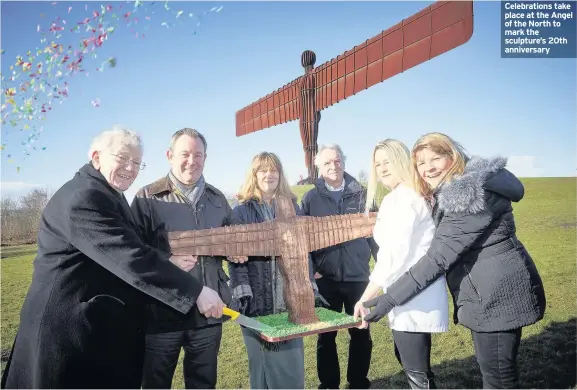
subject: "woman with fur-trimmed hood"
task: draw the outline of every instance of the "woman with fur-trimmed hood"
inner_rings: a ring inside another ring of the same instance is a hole
[[[436,229],[432,244],[424,256],[380,296],[364,303],[365,307],[374,309],[363,319],[368,322],[377,322],[396,306],[403,305],[444,275],[454,302],[454,321],[471,330],[477,360],[481,369],[484,388],[518,388],[517,355],[523,327],[533,324],[543,318],[546,304],[543,284],[534,262],[522,243],[517,239],[512,202],[518,202],[524,197],[524,186],[506,167],[506,158],[467,157],[461,146],[444,134],[432,133],[419,138],[413,149],[412,157],[416,178],[416,185],[422,195],[430,199]]]

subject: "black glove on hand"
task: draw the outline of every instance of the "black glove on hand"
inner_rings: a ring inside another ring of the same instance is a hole
[[[239,307],[239,313],[246,315],[247,310],[251,297],[249,296],[244,296],[239,299],[240,302]]]
[[[384,294],[369,301],[364,302],[363,305],[366,308],[373,308],[364,318],[365,321],[370,322],[377,322],[389,313],[396,305],[392,299],[388,294]]]
[[[315,306],[315,307],[324,308],[330,308],[330,305],[322,295],[316,290],[314,290]]]

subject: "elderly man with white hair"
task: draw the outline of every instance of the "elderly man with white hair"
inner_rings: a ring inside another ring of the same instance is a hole
[[[189,274],[183,272],[162,253],[143,242],[123,192],[129,188],[143,167],[141,140],[133,131],[116,127],[99,135],[90,147],[89,161],[66,183],[51,198],[41,217],[38,236],[38,253],[34,263],[33,278],[22,308],[19,329],[2,380],[2,388],[140,388],[144,352],[145,304],[157,300],[181,313],[188,313],[195,305],[204,316],[220,318],[224,305],[215,291],[202,285]]]
[[[372,254],[376,258],[378,247],[373,238],[358,239],[316,251],[311,253],[315,270],[321,276],[317,281],[320,294],[328,301],[331,310],[342,312],[343,308],[347,314],[353,315],[355,305],[362,295],[369,281],[370,270],[368,265]],[[315,164],[319,170],[319,179],[314,183],[314,187],[303,196],[302,209],[306,215],[318,217],[334,215],[361,213],[365,211],[366,189],[360,183],[345,171],[345,157],[339,145],[334,144],[326,146],[322,146],[315,157]],[[371,385],[367,376],[371,360],[372,340],[368,329],[350,328],[349,333],[351,338],[349,349],[347,380],[351,388],[367,388]],[[319,335],[317,343],[317,372],[320,383],[319,388],[339,388],[341,380],[336,342],[337,332],[328,332]]]

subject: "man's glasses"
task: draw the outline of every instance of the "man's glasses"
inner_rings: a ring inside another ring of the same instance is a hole
[[[132,164],[133,165],[140,170],[143,170],[146,166],[147,165],[143,162],[135,161],[126,156],[119,155],[110,153],[112,155],[116,157],[116,161],[119,163],[126,165]]]

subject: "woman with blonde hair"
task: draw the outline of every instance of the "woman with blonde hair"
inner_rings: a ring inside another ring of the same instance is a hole
[[[251,257],[228,263],[233,296],[241,313],[250,317],[277,314],[287,310],[283,294],[283,280],[278,263],[274,257]],[[278,157],[274,153],[262,152],[254,157],[245,181],[237,196],[239,203],[233,210],[230,224],[248,224],[265,222],[275,218],[275,199],[281,197],[292,198],[297,214],[302,214],[296,202],[296,197],[291,190]],[[276,343],[265,342],[249,329],[241,328],[249,360],[249,371],[251,388],[264,389],[304,388],[304,346],[302,338]],[[312,264],[309,260],[309,274],[317,306],[329,306],[319,293],[312,272]]]
[[[377,321],[396,307],[409,301],[445,274],[454,304],[454,321],[471,330],[477,360],[480,366],[484,388],[518,388],[517,355],[523,327],[536,323],[544,317],[546,299],[542,281],[534,262],[522,243],[517,239],[512,203],[520,201],[524,195],[524,186],[506,167],[507,159],[500,157],[494,158],[468,157],[460,145],[444,134],[432,133],[419,138],[412,151],[413,168],[416,173],[416,187],[423,196],[430,198],[436,230],[432,243],[427,253],[380,296],[363,304],[367,308],[375,307],[363,320],[370,322]]]
[[[425,199],[414,191],[410,152],[404,144],[396,140],[388,139],[377,144],[372,152],[371,166],[367,193],[366,210],[371,210],[379,188],[383,186],[390,191],[381,201],[373,235],[380,249],[377,256],[375,267],[369,278],[370,281],[364,293],[355,307],[354,316],[358,318],[368,314],[368,310],[363,307],[363,303],[374,298],[381,290],[385,291],[427,252],[434,235],[435,227]],[[389,326],[392,330],[396,357],[403,368],[411,388],[435,388],[434,377],[430,367],[431,333],[446,332],[449,326],[448,311],[448,298],[444,277],[440,277],[435,283],[403,305],[395,307],[388,315]],[[367,324],[364,320],[361,328],[366,328]]]

